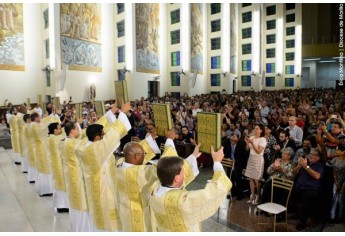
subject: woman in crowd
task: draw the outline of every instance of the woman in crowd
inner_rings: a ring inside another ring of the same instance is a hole
[[[265,129],[263,125],[260,124],[255,126],[254,131],[254,135],[251,137],[245,139],[246,145],[246,150],[250,150],[250,153],[245,173],[244,175],[249,178],[250,188],[251,195],[249,201],[246,203],[258,204],[260,201],[260,179],[262,178],[264,169],[264,159],[263,155],[267,142],[264,136],[265,132]],[[254,194],[257,193],[257,195]]]

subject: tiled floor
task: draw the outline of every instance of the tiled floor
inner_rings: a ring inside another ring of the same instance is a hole
[[[65,232],[70,230],[68,213],[56,213],[53,208],[53,197],[39,197],[34,190],[33,184],[29,184],[26,179],[26,174],[21,173],[21,167],[14,164],[12,160],[13,153],[11,149],[6,149],[0,148],[0,232]],[[206,232],[248,231],[272,231],[268,226],[258,226],[256,223],[257,217],[255,214],[256,210],[255,206],[246,204],[246,200],[236,201],[230,202],[226,199],[216,214],[207,220],[203,222],[202,230]],[[192,189],[199,189],[203,187],[207,180],[211,178],[212,174],[211,168],[201,169],[200,174],[192,184],[187,188]],[[345,232],[345,225],[338,225],[332,227],[326,226],[324,231]],[[289,215],[289,222],[288,231],[295,231],[296,217]],[[311,226],[305,231],[319,231],[321,227]],[[277,231],[286,231],[286,227],[277,226]]]

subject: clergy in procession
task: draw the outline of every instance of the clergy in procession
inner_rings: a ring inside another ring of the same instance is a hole
[[[35,181],[35,191],[41,196],[52,196],[54,188],[53,185],[53,181],[52,172],[50,164],[49,157],[47,151],[47,145],[48,129],[49,121],[46,117],[42,120],[40,115],[37,113],[31,113],[31,132],[32,138],[34,142],[35,148],[35,160],[36,166],[38,173],[37,178]]]
[[[62,166],[62,161],[59,149],[60,143],[63,137],[63,131],[59,123],[55,122],[56,123],[51,123],[48,127],[49,132],[48,143],[47,141],[52,170],[53,176],[54,189],[53,202],[54,208],[56,208],[58,213],[69,212],[69,202],[67,193],[63,169]]]
[[[81,160],[88,200],[88,204],[90,211],[92,226],[91,231],[117,231],[121,230],[121,224],[116,203],[116,199],[114,182],[115,168],[115,159],[113,152],[120,146],[120,139],[126,135],[131,126],[126,114],[125,114],[131,107],[129,102],[123,104],[117,120],[114,114],[118,111],[117,102],[108,110],[104,117],[106,117],[108,122],[103,125],[98,123],[103,119],[98,120],[97,124],[93,124],[87,127],[86,134],[88,138],[88,142],[86,144],[78,154]]]
[[[32,129],[31,123],[31,119],[30,114],[25,114],[23,117],[24,122],[25,122],[23,127],[24,137],[24,150],[25,150],[24,154],[26,157],[28,161],[28,172],[27,179],[30,183],[34,183],[37,177],[37,172],[35,160],[35,153],[33,139],[31,133],[31,127]]]
[[[13,105],[10,109],[9,114],[6,115],[7,121],[7,122],[10,126],[11,138],[12,148],[14,153],[13,154],[13,159],[15,164],[20,165],[21,163],[21,159],[19,151],[19,140],[18,125],[17,114],[17,110]]]
[[[24,154],[24,144],[25,146],[24,139],[24,131],[23,126],[24,128],[24,122],[23,118],[26,113],[27,115],[27,110],[26,106],[22,105],[21,105],[17,114],[18,137],[19,153],[21,160],[21,165],[23,174],[28,172],[28,160]]]
[[[123,230],[126,232],[145,232],[152,231],[151,218],[149,207],[149,198],[155,186],[155,184],[158,179],[156,173],[156,165],[145,165],[149,160],[155,156],[154,150],[149,150],[150,146],[145,146],[145,150],[141,144],[146,145],[149,143],[141,141],[140,144],[136,142],[127,143],[124,148],[124,158],[119,159],[116,164],[115,181],[119,202],[119,212],[122,223]],[[192,155],[189,156],[186,160],[186,173],[188,173],[188,181],[192,181],[199,172],[198,171],[196,158],[198,158],[201,154],[199,150],[200,145],[197,145]],[[173,141],[176,136],[174,129],[166,132],[166,141],[164,151],[161,158],[164,158],[167,154],[177,156]]]
[[[179,157],[166,157],[159,160],[157,168],[157,175],[161,184],[154,190],[149,202],[152,214],[155,220],[153,231],[161,231],[182,232],[191,231],[196,232],[200,231],[200,223],[204,220],[212,216],[217,210],[226,197],[227,192],[231,189],[232,184],[224,171],[221,162],[224,156],[222,147],[216,153],[211,146],[211,153],[214,163],[214,174],[212,179],[206,185],[204,189],[192,191],[188,191],[184,189],[184,182],[185,176],[183,159]]]
[[[72,232],[90,232],[91,226],[89,211],[87,203],[87,199],[85,191],[85,184],[82,170],[80,161],[77,157],[75,150],[80,146],[84,146],[87,141],[86,139],[78,139],[80,135],[80,127],[78,123],[74,122],[69,122],[64,126],[66,137],[60,144],[60,154],[62,158],[63,168],[65,176],[65,180],[66,184],[69,201],[69,214]]]

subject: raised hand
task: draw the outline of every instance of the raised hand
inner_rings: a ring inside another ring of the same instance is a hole
[[[176,134],[174,129],[170,129],[172,130],[165,130],[166,138],[169,138],[173,140],[176,138]]]
[[[111,108],[113,113],[117,112],[118,108],[118,106],[117,99],[114,104],[113,103]]]
[[[122,99],[122,107],[121,108],[122,112],[126,113],[127,112],[131,109],[131,105],[129,101],[125,103],[124,102]]]
[[[223,147],[221,147],[216,153],[214,150],[213,146],[211,146],[211,154],[214,161],[215,162],[221,162],[223,160],[224,156]]]
[[[201,143],[199,143],[199,144],[195,146],[195,148],[193,152],[193,154],[196,158],[200,157],[202,153],[201,154],[200,149]]]

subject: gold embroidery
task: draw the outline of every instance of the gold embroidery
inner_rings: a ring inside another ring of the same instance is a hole
[[[25,139],[28,150],[28,158],[30,167],[34,167],[36,166],[35,161],[34,151],[34,147],[30,137],[31,127],[28,125],[27,125],[24,130]]]
[[[146,153],[147,153],[144,159],[143,165],[144,164],[145,164],[151,160],[151,159],[155,157],[156,154],[154,152],[150,147],[146,140],[143,140],[138,143],[143,147],[143,148]]]
[[[169,146],[165,147],[164,152],[163,151],[162,157],[173,156],[178,156],[177,151],[173,148],[174,147]]]
[[[186,232],[187,230],[181,213],[179,207],[179,202],[180,198],[183,193],[183,191],[179,190],[172,190],[165,194],[164,204],[167,215],[167,219],[169,222],[171,231],[174,232]]]
[[[102,202],[101,196],[100,175],[101,171],[95,155],[94,154],[93,147],[92,145],[85,148],[85,156],[83,157],[83,161],[87,170],[85,171],[87,174],[84,173],[85,177],[86,185],[89,189],[88,194],[91,194],[92,197],[88,200],[92,202],[91,203],[90,210],[96,226],[100,229],[105,229],[105,225],[102,206],[101,202]]]
[[[66,191],[63,173],[61,160],[59,151],[58,150],[58,143],[60,139],[60,136],[50,136],[48,140],[49,147],[53,174],[54,182],[54,186],[56,190],[62,191]]]
[[[51,172],[48,163],[46,152],[46,148],[45,141],[43,137],[41,137],[41,131],[40,129],[42,128],[40,124],[34,124],[32,127],[32,135],[33,135],[36,148],[35,149],[35,157],[37,169],[40,173],[46,174],[50,174]]]
[[[192,182],[195,178],[193,171],[191,167],[188,162],[184,159],[183,162],[184,163],[183,166],[184,172],[185,174],[184,179],[185,177],[184,181],[184,184],[185,186]]]
[[[67,142],[66,146],[65,155],[67,159],[68,165],[67,164],[68,180],[69,195],[70,203],[71,207],[77,210],[82,211],[87,211],[87,205],[84,187],[84,182],[79,161],[75,155],[74,150],[74,146],[76,145],[76,141],[75,139],[71,139],[65,142]]]
[[[139,193],[138,180],[137,181],[138,176],[139,166],[132,166],[134,167],[127,168],[126,171],[127,187],[128,191],[128,195],[130,202],[131,221],[132,231],[135,232],[143,232],[144,230],[144,221],[142,205],[140,191]]]

